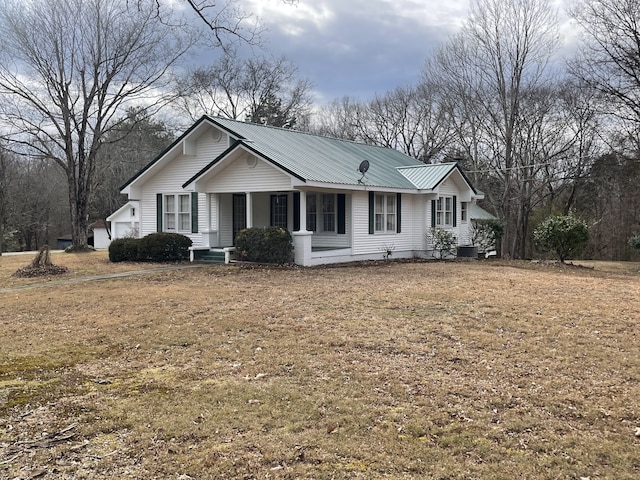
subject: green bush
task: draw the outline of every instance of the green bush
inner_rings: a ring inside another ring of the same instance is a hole
[[[184,235],[173,233],[152,233],[140,239],[138,245],[138,260],[142,261],[159,262],[165,262],[189,260],[189,248],[192,244],[192,240]]]
[[[455,251],[457,243],[457,239],[452,232],[441,228],[432,227],[427,234],[428,242],[432,245],[433,251],[433,256],[436,257],[436,253],[438,254],[437,258],[443,259],[452,255],[455,255]]]
[[[581,220],[571,215],[553,216],[549,217],[542,222],[534,232],[534,240],[538,247],[544,251],[549,251],[554,252],[560,261],[564,263],[566,259],[578,256],[584,249],[588,242],[589,234],[587,225]]]
[[[137,261],[138,259],[138,249],[139,239],[126,237],[128,238],[120,238],[112,240],[108,248],[109,258],[110,262]]]
[[[628,239],[628,244],[632,247],[638,250],[640,250],[640,234],[638,233],[637,233],[633,235]]]
[[[279,227],[265,227],[259,228],[255,227],[245,229],[239,232],[235,241],[235,251],[237,260],[265,263],[285,264],[291,261],[293,246],[291,234],[286,229]]]
[[[487,219],[482,219],[473,221],[471,231],[471,243],[476,246],[480,252],[486,252],[497,248],[497,241],[501,238],[504,232],[504,225],[499,220]]]

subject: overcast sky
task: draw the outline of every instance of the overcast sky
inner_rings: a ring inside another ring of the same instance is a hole
[[[426,58],[452,34],[459,30],[468,13],[470,0],[298,0],[297,5],[288,5],[279,0],[242,0],[244,8],[257,14],[268,30],[264,34],[265,50],[269,55],[285,56],[298,66],[301,77],[309,78],[315,85],[316,101],[320,104],[345,96],[367,99],[378,93],[383,93],[398,86],[412,84],[417,81]],[[565,0],[552,0],[559,10],[562,27],[560,32],[571,38],[564,8]]]

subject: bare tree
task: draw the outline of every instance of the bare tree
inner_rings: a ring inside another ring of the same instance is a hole
[[[585,0],[571,11],[574,18],[583,29],[584,40],[577,58],[570,62],[570,71],[582,81],[608,97],[611,107],[608,112],[624,120],[640,125],[640,3],[635,0]]]
[[[252,15],[245,12],[238,7],[237,0],[226,0],[221,2],[218,0],[183,0],[196,14],[202,22],[214,32],[218,40],[222,40],[221,35],[224,33],[231,33],[245,41],[251,43],[258,33],[260,29],[258,23],[252,22],[251,27],[243,31],[239,28],[244,21],[252,19]],[[284,4],[294,5],[298,3],[298,0],[281,0]],[[160,16],[160,12],[161,0],[154,0]],[[140,3],[146,0],[136,0]]]
[[[11,171],[14,160],[9,152],[4,149],[2,145],[0,145],[0,256],[2,255],[4,243],[5,229],[8,219],[8,214],[9,188],[11,181]]]
[[[334,100],[327,105],[323,106],[315,116],[314,124],[310,130],[315,134],[322,135],[354,141],[363,141],[362,132],[365,127],[364,111],[365,109],[363,103],[352,97],[345,96]]]
[[[361,123],[361,131],[362,140],[369,143],[396,149],[408,155],[426,162],[431,161],[445,150],[451,138],[451,130],[446,113],[441,106],[437,86],[423,82],[417,87],[399,87],[380,96],[378,95],[364,106],[365,121]]]
[[[0,10],[0,27],[3,33],[0,39],[0,117],[9,128],[8,137],[15,150],[28,150],[33,155],[54,161],[65,173],[68,182],[73,244],[76,249],[86,249],[89,208],[96,171],[96,158],[105,135],[118,124],[114,121],[127,105],[141,105],[150,115],[169,101],[165,93],[172,79],[172,69],[201,36],[180,19],[165,9],[166,2],[118,0],[68,0],[63,2],[3,0]],[[228,33],[233,34],[237,24],[229,18],[225,24],[213,30],[218,39]]]
[[[91,207],[90,219],[104,219],[124,204],[125,196],[120,193],[120,187],[139,170],[145,166],[149,160],[160,154],[175,138],[173,134],[165,124],[148,116],[142,108],[129,108],[124,116],[116,119],[117,127],[111,129],[103,136],[103,146],[98,155],[96,168],[97,172],[94,189],[95,195]]]
[[[556,16],[546,0],[516,0],[509,2],[498,0],[475,0],[472,4],[469,17],[462,31],[440,50],[429,67],[437,77],[441,87],[448,91],[451,115],[455,120],[462,145],[474,156],[472,162],[475,170],[486,173],[486,182],[491,187],[487,193],[494,208],[505,223],[503,241],[504,251],[515,257],[524,255],[524,231],[517,227],[524,225],[523,211],[529,210],[529,199],[521,186],[533,172],[532,167],[540,161],[540,156],[531,154],[523,155],[523,149],[532,138],[533,126],[526,121],[533,113],[530,109],[545,90],[550,79],[549,62],[557,47],[558,41]]]
[[[233,53],[228,53],[210,67],[197,69],[189,74],[181,83],[180,99],[177,103],[178,109],[194,120],[204,114],[213,115],[288,128],[295,126],[299,119],[307,114],[310,108],[312,83],[307,79],[298,78],[298,68],[284,57],[270,59],[265,57],[240,59]]]

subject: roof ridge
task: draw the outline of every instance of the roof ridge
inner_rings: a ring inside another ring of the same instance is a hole
[[[402,169],[417,168],[421,168],[431,166],[435,167],[436,166],[444,166],[442,165],[451,166],[456,165],[457,162],[443,162],[439,163],[425,163],[418,165],[414,165],[400,166],[395,168]]]
[[[225,117],[205,115],[207,119],[214,122],[219,120],[226,122],[232,122],[237,124],[268,128],[284,132],[292,133],[331,140],[333,140],[362,146],[373,147],[380,149],[389,149],[396,150],[395,148],[378,145],[354,140],[346,139],[328,135],[308,132],[291,128],[278,127],[276,126],[238,120]],[[243,140],[251,140],[246,138]],[[396,151],[403,153],[398,150]]]

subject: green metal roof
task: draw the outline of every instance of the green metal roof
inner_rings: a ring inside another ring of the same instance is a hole
[[[417,188],[423,190],[431,190],[437,187],[447,176],[450,172],[456,168],[456,163],[442,163],[440,164],[425,164],[409,167],[403,167],[399,168],[400,173],[404,176]]]
[[[309,134],[292,130],[247,123],[221,118],[207,118],[211,123],[226,130],[231,136],[239,140],[239,144],[305,181],[347,185],[365,185],[376,187],[415,189],[414,185],[398,171],[398,167],[415,166],[424,164],[394,149],[368,145],[340,139]],[[368,160],[370,167],[364,177],[357,169],[363,160]],[[192,178],[188,183],[192,182],[212,167],[221,158],[219,157]]]
[[[242,122],[223,118],[203,116],[157,157],[130,179],[122,188],[126,187],[142,176],[197,129],[207,122],[227,132],[232,140],[229,148],[183,184],[183,188],[198,179],[229,154],[239,148],[243,148],[261,157],[303,181],[340,185],[369,186],[376,188],[388,188],[414,190],[430,190],[438,186],[456,168],[472,189],[474,188],[456,163],[424,164],[394,149],[310,134],[293,130]],[[364,176],[357,170],[363,160],[369,161],[369,168]]]
[[[471,219],[476,220],[498,220],[495,216],[483,209],[473,202],[470,206],[470,210],[469,214]]]

